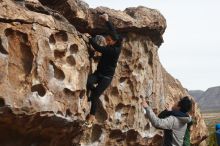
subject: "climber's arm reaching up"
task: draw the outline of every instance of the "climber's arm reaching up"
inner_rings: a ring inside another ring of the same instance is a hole
[[[158,118],[152,110],[151,107],[149,107],[145,100],[142,102],[144,109],[145,107],[147,117],[148,117],[153,126],[157,128],[166,129],[172,129],[172,128],[174,124],[174,120],[175,120],[173,116],[170,116],[164,119],[162,119]]]
[[[105,47],[98,45],[93,38],[90,38],[89,41],[92,46],[95,50],[96,51],[101,52],[99,53],[103,53],[103,52],[105,49]]]
[[[108,29],[108,33],[107,31],[108,35],[110,35],[114,40],[118,40],[119,39],[119,35],[116,30],[114,26],[109,20],[109,18],[107,14],[104,14],[99,17],[102,18],[105,22]]]
[[[101,46],[97,44],[93,38],[90,38],[89,41],[93,48],[97,51],[101,53],[104,53],[110,50],[111,48],[107,46]]]

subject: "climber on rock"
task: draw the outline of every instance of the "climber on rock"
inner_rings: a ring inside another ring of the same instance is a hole
[[[207,138],[209,137],[206,135],[205,135],[201,137],[199,138],[201,139],[195,140],[192,142],[190,140],[190,134],[191,126],[194,124],[196,124],[196,120],[195,119],[191,119],[193,120],[188,123],[187,124],[187,128],[185,132],[183,143],[183,145],[181,146],[197,146]],[[179,112],[175,112],[178,110],[178,106],[174,106],[176,105],[174,103],[168,104],[170,105],[167,105],[166,109],[160,113],[159,113],[158,117],[163,119],[169,117],[169,116],[173,116],[180,117]],[[167,135],[168,134],[170,130],[164,130],[165,135]]]
[[[144,99],[142,103],[142,104],[146,111],[146,114],[153,126],[157,128],[162,129],[164,130],[163,145],[164,146],[182,146],[186,143],[184,143],[184,136],[188,135],[187,134],[187,127],[190,122],[192,122],[192,120],[188,113],[191,111],[192,107],[192,102],[187,96],[180,99],[180,100],[176,106],[174,106],[173,110],[168,112],[169,111],[163,111],[165,112],[159,114],[159,117],[157,117],[150,107],[148,105],[146,101]]]
[[[120,53],[121,51],[122,39],[115,29],[111,22],[110,22],[107,14],[102,14],[104,15],[100,15],[100,19],[104,20],[108,28],[108,32],[106,32],[106,35],[102,36],[99,35],[93,38],[90,38],[89,41],[93,48],[97,51],[101,53],[101,57],[98,63],[97,69],[96,70],[93,74],[89,75],[87,82],[87,90],[91,90],[91,94],[86,96],[88,96],[88,100],[91,101],[91,108],[90,113],[87,117],[87,124],[91,126],[95,119],[95,115],[98,101],[101,95],[106,89],[110,84],[114,75]],[[104,38],[104,43],[103,41]]]

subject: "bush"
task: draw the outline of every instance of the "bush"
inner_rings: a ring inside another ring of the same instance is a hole
[[[209,128],[209,133],[210,133],[208,141],[208,146],[219,146],[217,144],[216,133],[214,128]]]

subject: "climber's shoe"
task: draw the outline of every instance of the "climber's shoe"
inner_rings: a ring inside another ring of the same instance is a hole
[[[94,122],[95,122],[95,116],[93,115],[88,115],[86,118],[86,120],[84,124],[82,125],[87,127],[90,128],[92,127]]]
[[[93,123],[86,121],[85,122],[83,125],[83,127],[91,128],[93,125]]]

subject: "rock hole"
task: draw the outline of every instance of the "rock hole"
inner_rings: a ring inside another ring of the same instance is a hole
[[[3,97],[0,97],[0,107],[6,106],[5,105],[5,101]]]
[[[74,96],[75,94],[76,93],[71,90],[67,88],[64,88],[63,92],[68,96]]]
[[[163,141],[163,137],[161,135],[157,134],[153,137],[152,142],[153,144],[159,146],[161,146]]]
[[[70,46],[70,52],[71,54],[75,54],[79,51],[78,46],[77,44],[74,44]]]
[[[55,33],[55,40],[57,41],[61,41],[65,42],[68,41],[68,36],[66,32],[62,31]]]
[[[56,42],[56,41],[53,34],[51,36],[50,34],[49,41],[50,44],[55,44]]]
[[[133,99],[137,101],[139,101],[140,97],[136,96],[132,96],[132,100]]]
[[[140,70],[143,70],[145,68],[142,66],[143,65],[139,63],[137,67],[139,71]]]
[[[95,124],[92,129],[91,141],[94,142],[98,141],[101,136],[102,132],[101,126],[100,126],[96,124]]]
[[[70,109],[68,108],[66,111],[66,116],[72,116],[72,113]]]
[[[151,52],[149,52],[148,59],[148,63],[151,67],[153,64],[153,53]]]
[[[134,123],[135,119],[134,114],[135,116],[135,108],[136,110],[135,106],[130,106],[126,109],[128,110],[124,112],[127,113],[127,122],[129,126],[132,126]]]
[[[110,116],[109,121],[109,122],[113,122],[113,120]]]
[[[117,129],[113,130],[111,130],[109,136],[110,139],[125,139],[125,135],[121,130]]]
[[[53,67],[54,71],[54,77],[59,80],[64,80],[65,79],[65,75],[63,71],[56,66],[53,61],[50,61],[50,63]]]
[[[76,62],[74,56],[71,55],[66,58],[67,63],[71,65],[72,66],[76,65]]]
[[[4,32],[6,37],[13,36],[15,31],[13,29],[9,28],[7,28],[7,30],[6,28]]]
[[[132,142],[130,141],[136,142],[137,140],[137,138],[139,134],[138,132],[132,129],[128,131],[127,130],[126,137],[126,141],[128,142]]]
[[[149,130],[150,129],[150,125],[151,124],[147,123],[144,128],[144,130]]]
[[[105,94],[104,99],[107,103],[108,101],[109,103],[109,99],[107,95],[106,96]]]
[[[102,123],[107,120],[108,116],[108,115],[103,106],[101,101],[99,100],[98,99],[97,111],[95,116],[98,122]]]
[[[117,87],[113,87],[111,93],[113,96],[119,96],[119,92]]]
[[[66,55],[66,51],[64,50],[60,51],[62,50],[54,50],[54,57],[57,58],[61,58],[65,56]]]
[[[42,97],[46,94],[46,90],[44,86],[41,84],[37,84],[31,87],[31,92],[38,92],[38,96],[39,95]]]
[[[121,118],[127,121],[125,122],[130,126],[132,126],[134,123],[135,107],[130,105],[125,105],[121,103],[120,103],[115,107],[115,111],[121,113]]]
[[[126,106],[125,105],[121,103],[120,103],[116,106],[115,110],[118,111],[120,111],[122,109],[124,109],[122,108]]]
[[[28,35],[25,33],[18,31],[16,31],[16,33],[20,38],[21,43],[25,43],[24,44],[28,43]]]
[[[1,37],[0,40],[0,51],[3,55],[4,54],[8,55],[8,53],[4,47],[3,48]]]
[[[121,66],[121,72],[122,72],[129,75],[130,74],[132,73],[134,69],[132,68],[134,67],[129,67],[129,66],[123,63]],[[127,81],[129,81],[128,79]],[[128,78],[129,78],[129,77],[128,76]]]
[[[22,60],[24,70],[25,70],[26,75],[30,74],[30,73],[32,69],[33,60],[34,56],[31,50],[30,46],[27,45],[23,43],[20,43],[20,45],[22,56],[21,60]]]
[[[123,64],[123,67],[125,71],[129,71],[130,67],[128,64]]]
[[[80,91],[80,93],[79,97],[82,98],[85,96],[86,91],[85,90],[81,90],[83,91]]]
[[[129,57],[129,58],[132,57],[132,51],[127,49],[122,49],[123,51],[124,56]]]
[[[121,77],[119,80],[120,83],[125,82],[127,78],[128,77]]]
[[[27,76],[31,71],[32,69],[33,60],[34,56],[32,52],[30,44],[28,40],[28,35],[25,33],[8,28],[8,29],[5,30],[5,34],[8,38],[9,46],[9,53],[11,57],[11,58],[15,58],[17,60],[16,63],[22,66],[22,68]]]

